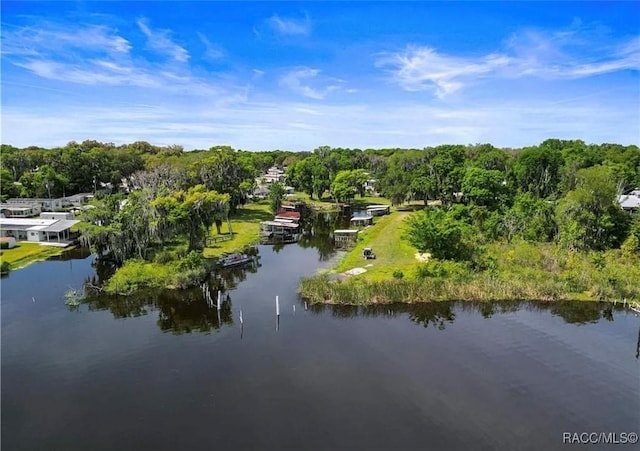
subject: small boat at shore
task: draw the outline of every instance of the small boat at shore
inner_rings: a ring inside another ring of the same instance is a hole
[[[219,265],[223,268],[225,268],[244,264],[252,261],[252,257],[245,254],[236,253],[223,257],[219,261]]]

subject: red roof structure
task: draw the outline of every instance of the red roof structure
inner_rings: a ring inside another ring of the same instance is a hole
[[[300,212],[295,211],[291,211],[281,210],[275,217],[275,219],[287,219],[296,221],[296,222],[300,220],[301,215]]]

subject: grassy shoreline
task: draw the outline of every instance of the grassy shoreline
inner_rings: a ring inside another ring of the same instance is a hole
[[[210,245],[203,250],[203,256],[206,258],[218,257],[226,253],[238,252],[247,247],[256,244],[259,240],[259,229],[258,224],[262,221],[273,219],[273,215],[270,211],[269,201],[261,201],[248,204],[238,209],[236,213],[231,220],[231,227],[233,234],[233,238],[225,241],[221,241]],[[221,229],[221,235],[228,236],[230,233],[228,224],[224,223]],[[219,236],[214,225],[209,233],[213,237]]]
[[[310,303],[320,303],[354,305],[450,301],[456,300],[475,301],[532,300],[579,300],[583,301],[624,300],[640,304],[640,260],[636,257],[624,256],[619,249],[602,252],[581,253],[567,250],[552,243],[529,243],[522,241],[486,244],[477,264],[433,260],[421,262],[414,257],[417,251],[401,238],[404,232],[403,222],[411,213],[394,211],[391,215],[378,219],[376,223],[362,232],[355,247],[345,254],[335,267],[321,274],[302,279],[299,288],[300,295]],[[367,271],[341,280],[332,280],[332,275],[346,271],[355,267],[363,267]],[[372,247],[377,256],[376,260],[363,261],[361,254],[363,247]]]
[[[62,254],[66,250],[72,249],[72,247],[66,247],[66,248],[42,245],[35,243],[23,241],[19,241],[15,247],[11,249],[2,249],[0,256],[0,262],[8,262],[10,271],[17,270],[25,267],[32,263],[48,259],[50,257]]]
[[[215,259],[227,253],[239,252],[258,242],[259,238],[258,229],[258,223],[272,218],[267,200],[248,204],[238,209],[231,219],[232,238],[213,243],[203,249],[201,255],[202,261],[186,269],[183,260],[186,256],[187,244],[185,240],[167,243],[156,251],[156,256],[153,261],[134,259],[129,260],[112,275],[103,288],[106,293],[127,295],[144,288],[154,288],[177,289],[195,285],[205,278],[207,273],[215,266]],[[217,234],[216,226],[212,226],[210,237],[228,237],[230,233],[228,224],[224,223],[221,228],[221,235]]]

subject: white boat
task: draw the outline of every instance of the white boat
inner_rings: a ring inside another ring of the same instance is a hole
[[[224,268],[244,264],[249,262],[253,260],[249,255],[236,253],[223,257],[219,260],[219,264]]]

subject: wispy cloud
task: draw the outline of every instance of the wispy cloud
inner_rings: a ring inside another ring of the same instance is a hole
[[[78,50],[89,52],[126,55],[131,49],[131,45],[128,40],[121,36],[116,31],[105,26],[95,25],[82,25],[75,27],[44,22],[37,26],[5,27],[3,31],[2,54],[10,56],[31,57],[37,56],[43,53],[55,52],[67,56]]]
[[[183,93],[190,94],[196,92],[205,97],[224,98],[243,95],[244,87],[236,86],[232,80],[217,76],[198,74],[185,63],[189,52],[170,41],[167,31],[152,31],[144,21],[139,21],[139,25],[156,50],[170,55],[170,60],[151,60],[135,50],[131,42],[114,29],[104,26],[45,23],[34,25],[4,29],[2,36],[3,62],[24,69],[41,78],[88,86],[115,86],[157,89],[167,93]]]
[[[384,55],[375,63],[381,67],[391,66],[393,78],[403,89],[410,91],[417,91],[429,89],[433,89],[439,97],[452,93],[462,88],[470,79],[485,75],[509,64],[509,58],[505,56],[496,54],[488,55],[478,59],[457,57],[440,54],[431,48],[425,47],[410,46],[402,52]]]
[[[579,24],[570,29],[553,32],[546,32],[531,29],[512,34],[506,42],[506,51],[512,55],[510,69],[512,75],[520,76],[533,75],[545,78],[575,79],[624,70],[640,70],[640,36],[614,43],[603,32]]]
[[[146,35],[149,48],[150,48],[161,54],[167,55],[174,60],[181,62],[187,62],[190,56],[188,51],[183,47],[175,43],[171,38],[171,32],[168,30],[152,30],[148,24],[146,19],[140,19],[136,22],[140,29]]]
[[[640,70],[640,38],[636,37],[622,42],[603,44],[596,40],[582,29],[571,29],[552,33],[547,33],[537,30],[526,30],[510,35],[503,49],[492,54],[465,57],[442,53],[430,47],[411,45],[398,52],[380,54],[375,63],[376,67],[389,69],[393,81],[408,91],[433,90],[438,97],[444,97],[480,80],[487,78],[516,78],[530,76],[548,79],[574,79],[588,77],[623,70]]]
[[[327,94],[340,88],[337,80],[326,77],[319,77],[320,71],[321,70],[305,67],[292,70],[283,76],[280,80],[280,85],[286,87],[296,93],[312,99],[320,100],[325,98]],[[312,82],[316,86],[311,86]]]
[[[267,20],[267,24],[275,31],[284,35],[310,35],[312,27],[311,20],[307,14],[303,19],[285,18],[275,14]]]
[[[200,40],[205,47],[204,58],[210,61],[214,61],[219,60],[225,57],[226,53],[222,47],[218,45],[213,43],[202,33],[198,32],[198,36]]]
[[[159,145],[180,144],[188,149],[205,148],[221,143],[248,150],[265,150],[283,147],[282,138],[286,135],[286,148],[294,150],[310,150],[322,144],[346,147],[420,147],[450,143],[466,144],[480,142],[490,142],[498,146],[522,146],[536,144],[551,136],[566,139],[580,138],[588,142],[604,142],[637,143],[637,132],[633,131],[638,118],[633,105],[604,107],[598,102],[583,102],[570,105],[557,105],[544,101],[535,102],[524,108],[519,103],[488,102],[484,105],[435,107],[418,104],[391,104],[383,105],[359,104],[333,105],[313,103],[275,101],[266,103],[231,102],[215,106],[196,104],[176,116],[178,105],[169,102],[149,107],[133,103],[99,106],[81,105],[59,109],[59,114],[52,115],[46,110],[11,107],[2,114],[3,140],[17,146],[40,145],[47,147],[64,144],[70,140],[95,139],[122,144],[143,139]]]

